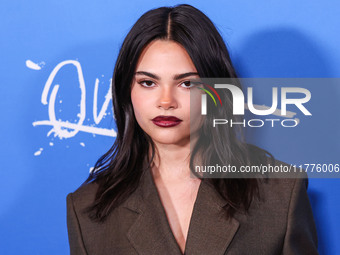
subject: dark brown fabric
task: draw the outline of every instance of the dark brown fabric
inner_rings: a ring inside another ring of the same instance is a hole
[[[317,253],[317,236],[310,203],[306,192],[307,179],[270,179],[260,182],[260,192],[262,199],[253,201],[248,214],[237,213],[231,220],[226,220],[222,213],[226,202],[207,181],[203,180],[200,185],[191,218],[185,251],[185,255],[221,255],[225,254],[232,255],[248,254],[257,255],[292,254],[296,255],[303,254],[313,255]],[[140,187],[122,205],[114,210],[103,224],[93,222],[81,211],[93,201],[97,187],[95,183],[89,184],[80,188],[67,196],[67,222],[71,255],[97,255],[120,254],[125,255],[142,254],[148,255],[157,254],[182,255],[181,251],[172,233],[156,187],[152,177],[151,172],[147,171],[143,178]]]

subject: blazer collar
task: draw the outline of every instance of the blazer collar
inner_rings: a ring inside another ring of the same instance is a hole
[[[136,213],[135,221],[127,233],[127,237],[138,253],[139,254],[168,254],[181,255],[182,253],[172,232],[163,206],[151,173],[151,169],[147,169],[141,179],[141,183],[137,189],[122,206]],[[191,218],[188,233],[185,250],[184,254],[188,255],[195,254],[199,251],[200,254],[224,254],[232,240],[239,227],[239,222],[234,218],[227,220],[223,214],[224,210],[223,208],[227,203],[217,192],[211,184],[204,178],[200,185]]]

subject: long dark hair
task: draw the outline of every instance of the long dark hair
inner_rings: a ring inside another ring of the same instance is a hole
[[[174,7],[163,7],[145,12],[134,25],[124,40],[117,59],[112,80],[112,99],[117,128],[117,136],[112,148],[99,159],[90,175],[83,185],[92,182],[98,183],[98,189],[93,203],[87,210],[91,219],[99,221],[104,221],[111,211],[127,199],[137,188],[142,175],[151,166],[155,153],[155,146],[152,140],[140,127],[136,121],[131,101],[131,86],[137,62],[142,51],[150,42],[157,39],[174,41],[180,44],[186,49],[194,64],[200,77],[221,77],[238,78],[232,65],[228,51],[222,38],[209,18],[199,10],[189,5],[179,5]],[[194,157],[201,155],[205,163],[210,162],[240,166],[258,163],[258,159],[264,159],[266,152],[244,143],[234,129],[230,128],[226,130],[212,129],[203,125],[201,139],[193,150],[190,159],[190,167],[193,172]],[[258,183],[256,178],[215,178],[209,180],[218,192],[228,201],[228,205],[225,209],[227,217],[231,217],[235,211],[248,209],[253,198],[258,196]],[[230,94],[226,93],[224,97],[226,107],[221,110],[224,115],[233,118],[231,113],[232,99]],[[148,156],[151,147],[152,157]],[[200,149],[204,145],[204,152]]]

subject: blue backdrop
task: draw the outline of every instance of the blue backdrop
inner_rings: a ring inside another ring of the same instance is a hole
[[[1,122],[0,219],[0,254],[69,254],[66,224],[66,195],[77,188],[86,178],[95,161],[114,144],[115,125],[112,115],[109,87],[115,60],[123,38],[140,15],[151,8],[182,3],[177,1],[134,0],[126,1],[46,1],[2,0],[0,11],[0,37],[1,83],[0,90]],[[186,1],[203,11],[213,20],[225,39],[236,67],[241,77],[294,77],[331,78],[340,77],[340,39],[339,26],[340,1],[335,0],[321,1],[317,0],[247,1],[233,0],[221,1],[211,0],[207,1]],[[313,114],[299,129],[258,129],[249,136],[249,140],[272,152],[278,159],[291,163],[339,163],[340,142],[339,125],[339,105],[340,87],[326,83],[322,86],[311,88],[312,98],[309,107]],[[319,250],[321,254],[340,254],[339,179],[311,178],[308,192],[311,200],[319,237]],[[265,104],[266,96],[257,93],[256,104]]]

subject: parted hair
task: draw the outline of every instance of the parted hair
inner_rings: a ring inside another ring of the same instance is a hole
[[[143,131],[136,121],[131,100],[131,87],[136,67],[140,54],[149,43],[155,40],[170,40],[178,43],[185,48],[195,66],[200,77],[211,78],[216,78],[220,77],[237,79],[226,45],[220,34],[212,22],[204,13],[190,5],[183,4],[172,7],[163,7],[151,10],[142,15],[133,26],[127,35],[121,47],[115,66],[112,81],[112,100],[117,129],[117,136],[113,145],[107,153],[100,157],[91,173],[83,185],[94,181],[99,185],[93,204],[86,210],[90,218],[97,221],[104,221],[109,214],[129,197],[137,188],[140,182],[142,174],[150,168],[155,155],[155,146],[150,136]],[[195,174],[193,170],[195,157],[200,157],[205,164],[228,164],[238,166],[254,164],[259,164],[272,156],[265,151],[255,146],[245,143],[238,131],[232,128],[218,128],[212,129],[207,125],[214,116],[207,115],[207,120],[203,125],[198,141],[190,156],[190,169]],[[226,217],[230,217],[237,211],[247,211],[253,199],[259,196],[258,187],[258,178],[212,178],[208,180],[222,197],[226,199],[228,203],[225,209]],[[236,119],[232,114],[232,98],[230,93],[226,92],[221,95],[225,107],[220,107],[218,114],[231,119]],[[150,157],[150,148],[152,153]]]

